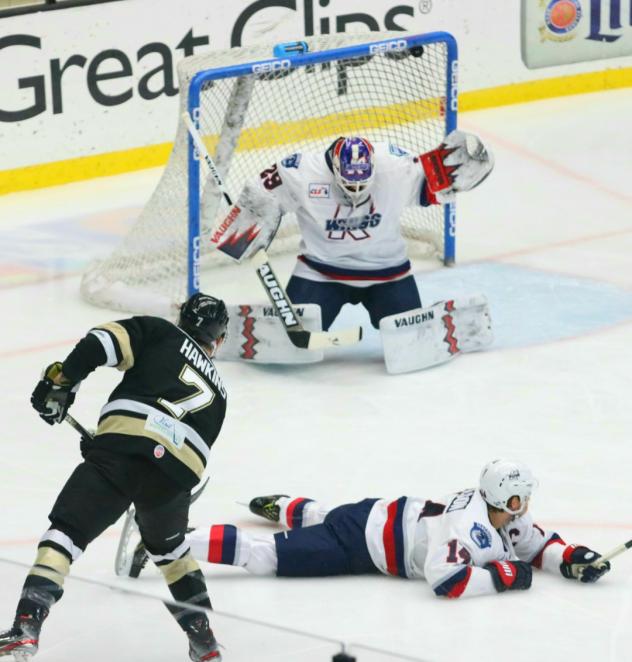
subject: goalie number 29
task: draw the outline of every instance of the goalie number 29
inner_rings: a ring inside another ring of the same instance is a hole
[[[266,190],[272,190],[276,188],[282,184],[282,181],[276,164],[271,167],[265,170],[260,173],[260,177],[263,181],[263,185]]]

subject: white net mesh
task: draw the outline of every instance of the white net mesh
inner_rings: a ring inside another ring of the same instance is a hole
[[[265,73],[208,81],[201,89],[199,127],[208,149],[225,179],[227,188],[235,198],[246,179],[254,176],[284,156],[298,151],[323,150],[339,135],[362,135],[373,141],[386,140],[419,153],[435,148],[445,135],[445,105],[448,56],[446,43],[438,42],[407,50],[356,58],[346,57],[330,62]],[[137,312],[165,313],[173,303],[186,298],[188,237],[187,128],[180,122],[172,154],[156,190],[123,243],[109,258],[92,266],[82,279],[82,297],[98,305]],[[407,208],[401,223],[413,254],[443,256],[443,208]],[[179,66],[180,90],[188,90],[191,79],[197,72],[271,58],[272,44],[216,52],[184,59]],[[201,192],[201,267],[210,269],[226,258],[213,251],[207,237],[212,227],[223,218],[226,210],[212,181]],[[397,32],[366,35],[337,35],[308,39],[310,53],[399,36]],[[292,250],[299,245],[294,215],[286,215],[268,253]],[[181,112],[187,109],[187,94],[181,94]],[[201,170],[201,182],[205,181],[207,173]]]

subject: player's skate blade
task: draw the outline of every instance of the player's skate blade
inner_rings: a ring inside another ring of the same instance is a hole
[[[222,658],[218,642],[217,642],[205,616],[198,615],[189,623],[185,630],[189,639],[189,657],[194,662],[221,662]]]
[[[289,496],[287,495],[277,494],[275,495],[267,495],[253,498],[249,504],[249,508],[252,513],[259,516],[274,522],[280,522],[280,507],[277,502],[280,498]]]
[[[18,662],[27,662],[37,653],[38,647],[38,636],[24,632],[20,627],[14,627],[9,630],[0,633],[0,657],[12,656]]]

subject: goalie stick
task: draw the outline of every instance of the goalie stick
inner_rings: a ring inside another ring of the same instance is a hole
[[[290,300],[271,267],[266,251],[261,248],[252,259],[255,263],[258,277],[263,286],[270,301],[277,312],[289,339],[295,347],[311,350],[320,350],[326,348],[354,344],[360,341],[362,337],[362,328],[358,327],[336,332],[310,332],[303,327]],[[218,188],[229,206],[233,206],[232,198],[226,189],[222,178],[188,112],[185,111],[182,116],[197,150],[199,155],[203,157]]]

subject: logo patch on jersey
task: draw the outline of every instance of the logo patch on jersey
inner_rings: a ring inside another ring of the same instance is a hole
[[[160,459],[164,456],[165,452],[165,448],[161,445],[157,445],[154,449],[153,453],[156,458]]]
[[[473,541],[479,548],[483,549],[491,547],[491,535],[487,528],[481,524],[475,522],[472,527],[470,531],[470,536]]]
[[[300,163],[301,157],[301,153],[295,153],[281,160],[281,164],[286,168],[298,168]]]
[[[182,448],[184,444],[185,436],[182,430],[177,425],[177,421],[166,414],[157,413],[148,415],[144,428],[148,431],[158,435],[166,441],[170,443],[178,449]],[[160,456],[164,455],[164,448],[158,445],[155,449],[162,448],[162,453]]]
[[[309,198],[330,198],[330,184],[322,183],[309,183]]]
[[[393,155],[398,157],[402,157],[407,155],[410,153],[405,150],[393,144],[389,144],[389,153]]]

